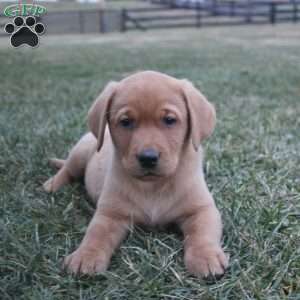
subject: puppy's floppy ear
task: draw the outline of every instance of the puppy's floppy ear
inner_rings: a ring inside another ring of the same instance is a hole
[[[97,152],[101,149],[103,142],[106,124],[108,119],[108,113],[110,105],[111,100],[116,90],[117,82],[109,82],[102,92],[94,102],[88,113],[88,124],[91,131],[97,139]]]
[[[191,137],[193,145],[196,151],[197,151],[202,140],[203,140],[211,135],[214,129],[216,121],[216,115],[214,106],[211,104],[199,90],[195,88],[193,84],[187,80],[181,80],[183,88],[184,97],[186,102],[187,107],[189,116],[189,124]]]

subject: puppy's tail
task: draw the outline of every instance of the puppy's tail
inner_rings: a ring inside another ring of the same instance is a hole
[[[50,159],[49,158],[49,162],[51,166],[57,168],[57,169],[61,169],[64,165],[66,160],[54,158]]]

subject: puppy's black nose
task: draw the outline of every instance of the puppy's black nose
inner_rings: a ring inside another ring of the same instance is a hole
[[[159,157],[159,153],[155,150],[150,148],[144,150],[137,155],[137,158],[139,162],[142,167],[148,169],[153,168],[157,165]]]

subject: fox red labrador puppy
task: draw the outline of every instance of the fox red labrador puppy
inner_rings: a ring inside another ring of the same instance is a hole
[[[84,177],[87,191],[92,200],[98,205],[79,248],[66,258],[64,263],[69,272],[91,274],[103,272],[107,269],[113,252],[125,237],[130,227],[135,224],[160,225],[175,222],[179,225],[184,235],[184,258],[187,269],[195,276],[222,275],[228,264],[228,259],[221,247],[222,224],[219,212],[205,182],[202,165],[203,155],[201,142],[213,132],[216,118],[214,108],[201,93],[188,80],[179,80],[164,74],[152,71],[147,71],[134,74],[119,82],[112,82],[108,84],[89,110],[88,121],[90,132],[83,136],[71,151],[66,160],[55,159],[51,162],[59,168],[58,173],[44,184],[45,191],[54,192],[61,187],[80,177]]]

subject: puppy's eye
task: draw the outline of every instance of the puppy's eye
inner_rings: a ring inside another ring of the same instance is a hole
[[[170,126],[174,125],[177,121],[175,117],[169,116],[165,116],[163,119],[164,124],[168,126]]]
[[[119,123],[123,128],[125,128],[129,129],[133,128],[134,124],[134,120],[129,118],[130,117],[125,117],[123,118],[119,121]]]

